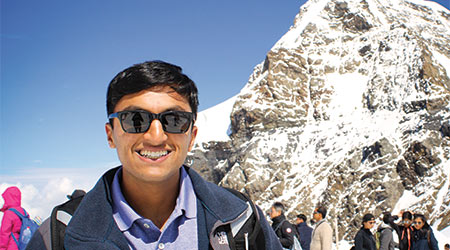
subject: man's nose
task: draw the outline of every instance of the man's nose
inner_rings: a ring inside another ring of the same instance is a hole
[[[149,128],[145,134],[144,132],[144,135],[145,139],[153,145],[159,145],[163,143],[167,138],[167,136],[160,121],[158,119],[154,119],[151,123]]]

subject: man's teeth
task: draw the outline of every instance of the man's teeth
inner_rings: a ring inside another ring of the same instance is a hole
[[[152,151],[146,151],[142,150],[138,153],[142,156],[151,159],[155,159],[159,158],[168,154],[168,151],[160,151],[156,152]]]

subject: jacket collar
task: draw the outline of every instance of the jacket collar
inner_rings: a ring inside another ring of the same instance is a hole
[[[127,242],[115,223],[113,218],[111,188],[115,173],[121,167],[116,167],[106,172],[91,191],[87,193],[74,215],[66,230],[68,235],[77,238],[100,238],[111,241],[120,246],[128,247]],[[200,226],[205,222],[207,225],[207,230],[210,231],[217,220],[224,222],[228,222],[234,220],[246,210],[248,204],[225,189],[206,181],[197,173],[193,169],[184,166],[191,180],[198,200],[204,208],[206,219],[197,225]],[[202,213],[198,209],[198,213]],[[88,219],[94,217],[96,219]]]
[[[128,244],[126,239],[120,231],[114,221],[112,209],[111,186],[115,173],[119,168],[114,168],[105,173],[102,177],[96,184],[92,190],[87,193],[74,214],[66,230],[65,243],[69,246],[82,239],[89,241],[111,242],[122,249],[129,249]]]
[[[191,179],[197,198],[201,202],[208,212],[212,213],[214,217],[218,219],[223,222],[228,222],[234,220],[246,210],[248,206],[245,202],[236,196],[225,189],[214,184],[206,181],[196,172],[192,169],[188,167],[184,166],[187,172]]]
[[[285,219],[286,221],[286,216],[285,218],[284,214],[282,214],[276,217],[272,218],[273,224],[275,226],[284,221]]]

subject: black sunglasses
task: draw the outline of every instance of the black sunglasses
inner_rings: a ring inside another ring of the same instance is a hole
[[[168,111],[157,114],[151,113],[147,111],[143,110],[136,110],[134,111],[124,111],[113,113],[108,116],[109,119],[118,118],[120,122],[122,128],[125,132],[130,133],[145,133],[150,128],[152,121],[156,119],[160,121],[165,132],[177,134],[184,133],[189,129],[191,124],[193,121],[193,112],[177,111]]]

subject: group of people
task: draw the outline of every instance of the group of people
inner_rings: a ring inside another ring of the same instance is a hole
[[[400,216],[392,216],[389,212],[383,213],[382,222],[373,234],[372,230],[376,223],[375,216],[369,213],[364,215],[362,219],[362,228],[355,234],[353,250],[393,250],[396,248],[402,250],[438,250],[438,243],[431,228],[423,214],[414,214],[408,211],[405,212],[401,211],[401,221],[396,223]],[[319,206],[314,210],[311,222],[315,224],[314,229],[307,225],[307,219],[306,215],[302,214],[297,215],[295,225],[291,224],[284,215],[285,207],[281,202],[275,202],[267,213],[270,217],[272,221],[272,227],[284,249],[292,249],[296,237],[299,240],[302,250],[331,250],[333,234],[330,224],[325,219],[328,210],[323,206]],[[396,233],[399,242],[395,242],[394,237],[394,233]],[[449,250],[449,244],[445,244],[445,250]]]
[[[273,223],[271,227],[262,211],[248,196],[235,190],[220,187],[203,179],[196,171],[184,164],[188,153],[193,147],[198,130],[196,123],[198,104],[198,91],[193,81],[183,73],[181,67],[161,61],[149,61],[131,66],[120,72],[109,83],[106,100],[107,120],[105,128],[108,145],[116,151],[121,165],[107,171],[87,194],[55,207],[50,218],[34,233],[26,249],[40,250],[57,249],[166,249],[202,249],[243,249],[274,250],[292,247],[298,238],[304,250],[330,250],[332,245],[332,228],[325,219],[327,212],[325,207],[316,207],[313,217],[316,224],[313,230],[306,225],[306,215],[299,215],[296,228],[286,221],[283,204],[274,204],[270,213]],[[14,207],[23,212],[20,206],[20,193],[11,188],[4,197],[5,203],[2,209],[4,213],[1,229],[0,249],[17,249],[10,237],[18,237],[20,222],[7,208]],[[424,218],[417,217],[414,230],[404,224],[396,228],[402,240],[400,244],[401,250],[415,250],[411,247],[422,246],[421,240],[431,234],[419,230],[419,222],[426,224]],[[54,218],[60,222],[58,228],[51,225]],[[360,242],[357,246],[365,249],[366,243]]]
[[[272,228],[277,236],[283,248],[288,249],[292,249],[296,237],[300,243],[302,250],[331,250],[333,234],[330,224],[326,221],[327,209],[323,206],[316,207],[313,213],[313,220],[315,224],[314,229],[307,225],[307,216],[304,214],[297,215],[296,220],[296,226],[287,221],[284,213],[285,211],[285,206],[280,202],[275,202],[271,207],[268,213],[272,221]]]
[[[371,213],[363,215],[362,226],[361,228],[357,233],[354,239],[355,246],[355,250],[361,250],[365,249],[370,250],[392,250],[397,247],[401,250],[438,250],[438,243],[433,233],[432,229],[428,223],[424,215],[420,214],[414,214],[411,211],[401,212],[401,223],[394,223],[400,216],[393,216],[388,212],[383,213],[383,222],[378,229],[374,236],[371,231],[375,224],[375,218]],[[394,242],[393,234],[394,230],[397,235],[399,240],[399,243]]]

